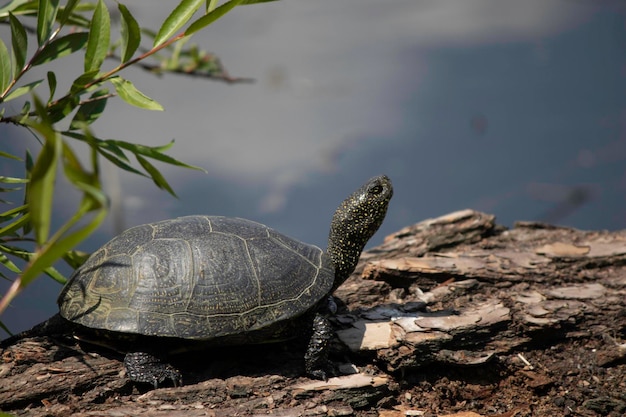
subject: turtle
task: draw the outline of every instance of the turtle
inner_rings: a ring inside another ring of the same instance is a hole
[[[59,315],[74,327],[76,333],[93,335],[125,353],[124,362],[127,376],[134,382],[151,384],[155,387],[169,379],[174,385],[182,385],[181,372],[165,360],[174,349],[184,349],[186,344],[200,342],[209,345],[233,345],[263,343],[288,339],[308,328],[310,336],[304,357],[305,372],[312,378],[327,379],[329,371],[328,344],[334,333],[328,318],[337,309],[331,295],[354,271],[364,246],[383,222],[393,191],[390,179],[383,175],[370,179],[340,204],[332,219],[326,251],[282,234],[265,225],[246,219],[204,215],[186,216],[133,227],[115,237],[95,252],[73,273],[58,297]]]

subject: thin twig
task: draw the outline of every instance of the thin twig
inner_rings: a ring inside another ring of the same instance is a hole
[[[517,354],[517,355],[520,360],[527,366],[528,366],[530,370],[533,370],[534,368],[532,364],[520,353]]]

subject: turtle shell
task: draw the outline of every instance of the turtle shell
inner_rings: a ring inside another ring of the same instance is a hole
[[[58,298],[61,316],[70,321],[91,328],[134,334],[204,340],[254,331],[300,316],[314,307],[331,292],[335,280],[331,259],[319,248],[285,236],[266,226],[244,219],[209,216],[188,216],[130,228],[114,238],[93,254],[72,276]]]

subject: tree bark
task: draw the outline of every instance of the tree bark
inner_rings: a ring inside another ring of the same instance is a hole
[[[501,416],[600,415],[621,416],[626,410],[626,232],[584,231],[522,221],[510,230],[495,224],[494,216],[467,210],[412,225],[386,238],[383,244],[364,253],[355,274],[334,294],[343,303],[334,321],[337,333],[331,358],[342,375],[322,382],[303,378],[302,347],[296,342],[274,346],[247,346],[187,354],[178,360],[188,385],[147,391],[128,382],[118,354],[78,343],[66,335],[24,338],[3,350],[0,371],[0,409],[18,415],[47,416],[260,416],[317,416],[496,415]]]

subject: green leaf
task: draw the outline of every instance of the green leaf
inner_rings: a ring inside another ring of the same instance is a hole
[[[57,143],[63,148],[64,168],[71,171],[68,177],[77,188],[83,192],[83,198],[76,213],[55,232],[53,236],[31,257],[27,266],[18,280],[19,289],[13,291],[9,290],[2,301],[2,308],[23,288],[28,285],[43,271],[54,278],[65,279],[52,268],[53,263],[64,256],[97,228],[101,223],[107,214],[108,202],[106,197],[102,191],[99,183],[97,174],[91,174],[84,171],[78,164],[78,160],[69,146],[63,143],[62,139],[57,137]],[[78,222],[83,221],[86,214],[93,211],[98,211],[85,226],[73,231]],[[96,164],[93,171],[97,172]]]
[[[27,37],[25,29],[19,20],[11,13],[9,13],[9,17],[12,36],[12,44],[14,60],[14,77],[17,78],[25,64],[27,49]]]
[[[115,165],[120,168],[127,171],[138,175],[147,177],[145,174],[129,165],[128,160],[123,151],[113,143],[96,138],[88,139],[84,134],[76,132],[64,131],[62,134],[69,137],[85,142],[96,148],[96,151]],[[96,144],[92,145],[92,140]]]
[[[224,15],[243,1],[241,0],[232,0],[226,3],[225,3],[206,14],[194,22],[189,26],[185,32],[185,36],[189,36],[207,26]]]
[[[29,284],[41,273],[51,266],[57,260],[63,257],[64,254],[76,246],[94,231],[99,226],[106,216],[107,210],[103,207],[93,219],[84,227],[71,234],[64,238],[49,243],[27,267],[22,274],[20,285],[23,288]],[[70,222],[75,221],[83,217],[83,213],[86,209],[81,208]]]
[[[75,32],[67,35],[54,40],[54,41],[44,47],[42,51],[33,58],[33,66],[40,65],[57,59],[75,52],[84,48],[87,42],[88,36],[88,32]]]
[[[126,6],[118,2],[118,8],[121,14],[122,18],[121,37],[122,35],[122,63],[126,62],[130,60],[140,44],[141,38],[141,31],[139,25]]]
[[[140,154],[160,161],[172,165],[206,172],[204,169],[184,163],[164,154],[159,151],[164,146],[156,147],[152,147],[120,141],[108,140],[121,148],[126,149],[135,154]]]
[[[0,157],[3,157],[15,160],[21,161],[21,158],[18,157],[12,154],[0,150]]]
[[[27,173],[27,178],[30,178],[34,164],[30,151],[27,149],[25,153],[25,157],[24,159],[25,165],[25,169]]]
[[[5,97],[5,101],[9,101],[25,94],[29,92],[34,89],[44,81],[42,80],[38,80],[36,81],[35,81],[19,87],[15,89],[9,94]]]
[[[47,71],[47,79],[49,87],[50,93],[49,100],[48,98],[48,103],[49,103],[53,100],[54,94],[56,90],[57,82],[55,73],[51,71]]]
[[[7,187],[0,187],[0,193],[7,193],[17,191],[19,191],[23,189],[20,187],[11,188]],[[2,202],[8,204],[12,204],[12,202],[8,202],[4,200],[2,200]]]
[[[60,26],[64,26],[68,21],[72,15],[73,12],[76,7],[79,3],[79,0],[68,0],[66,5],[65,6],[62,10],[58,19],[59,24]]]
[[[97,6],[94,12],[91,23],[90,28],[87,46],[85,54],[84,71],[87,72],[99,70],[108,52],[110,40],[110,18],[107,6],[103,0],[98,0]]]
[[[206,0],[205,14],[212,11],[216,7],[217,3],[217,0]]]
[[[63,167],[65,176],[71,183],[75,185],[83,183],[89,183],[94,182],[94,176],[90,173],[84,170],[79,160],[69,145],[64,142],[63,145]]]
[[[36,114],[40,117],[43,123],[40,129],[43,129],[42,134],[47,134],[50,132],[54,132],[53,128],[49,122],[48,113],[46,107],[36,95],[33,95],[34,99],[35,106],[35,110]],[[40,126],[36,121],[32,120],[30,124],[36,128]],[[37,136],[37,140],[43,147],[43,142]]]
[[[45,268],[43,272],[50,277],[59,283],[63,285],[67,282],[67,278],[65,277],[53,267],[51,266],[52,267]]]
[[[167,40],[177,31],[189,21],[193,15],[200,7],[204,0],[182,0],[179,4],[166,19],[156,35],[153,46],[155,47],[163,43]]]
[[[148,173],[157,187],[167,190],[173,196],[177,197],[175,193],[158,169],[151,164],[148,160],[137,154],[135,156],[139,162],[142,166]]]
[[[20,122],[18,123],[25,124],[25,120],[29,118],[30,116],[30,110],[31,104],[29,101],[25,101],[20,112],[21,119],[20,117],[19,121]]]
[[[66,131],[65,130],[62,134],[69,137],[82,141],[90,146],[95,147],[97,150],[104,149],[114,154],[118,157],[128,162],[128,158],[124,154],[123,150],[118,147],[110,140],[104,140],[96,138],[91,135],[86,135],[82,133]]]
[[[2,213],[0,213],[0,222],[4,222],[8,220],[8,219],[12,219],[18,215],[24,214],[24,215],[28,214],[28,206],[26,205],[21,205],[23,206],[16,207],[6,211]]]
[[[29,207],[29,210],[37,244],[41,246],[47,242],[50,230],[50,226],[57,162],[61,151],[62,141],[50,126],[40,124],[31,126],[40,132],[45,139],[45,143],[37,159],[33,168],[26,196]]]
[[[49,106],[47,112],[47,118],[49,119],[49,123],[55,123],[63,119],[73,111],[80,103],[80,97],[73,95],[71,96],[67,96],[59,101],[53,105]]]
[[[0,182],[8,184],[27,183],[30,181],[28,179],[12,177],[0,176]]]
[[[150,110],[157,110],[161,111],[164,110],[162,106],[159,103],[140,92],[130,81],[118,77],[110,79],[120,97],[129,104],[138,107]]]
[[[49,40],[56,17],[59,5],[59,0],[39,0],[39,2],[37,17],[38,18],[37,25],[37,33],[38,45],[40,46]]]
[[[0,245],[0,252],[7,253],[12,255],[20,259],[28,261],[29,260],[34,256],[34,254],[25,250],[21,248],[16,247],[7,245]]]
[[[80,129],[96,121],[102,114],[106,106],[107,99],[101,97],[107,96],[110,92],[106,89],[101,89],[92,94],[89,101],[81,104],[70,125],[69,129],[72,130]]]
[[[73,26],[77,28],[81,28],[88,29],[90,25],[91,20],[80,15],[76,13],[72,13],[68,18],[64,25],[69,25]],[[75,9],[82,12],[86,10],[86,8],[81,6],[81,4]],[[95,3],[89,3],[89,5],[93,5],[91,9],[95,8]],[[85,5],[85,3],[82,4]]]
[[[11,58],[8,49],[0,37],[0,95],[4,92],[10,84],[12,79],[11,64]]]
[[[17,4],[10,8],[3,7],[0,11],[0,16],[4,17],[8,17],[8,11],[11,11],[15,16],[21,15],[25,15],[29,16],[36,17],[39,7],[39,0],[23,1],[18,1],[13,2]]]
[[[86,89],[86,86],[91,83],[97,78],[99,72],[98,70],[94,70],[82,74],[74,80],[70,89],[70,94],[77,95],[81,92]]]
[[[16,257],[25,261],[29,262],[35,258],[36,254],[26,251],[22,249],[6,245],[0,245],[0,252],[10,254]],[[52,278],[63,285],[68,280],[53,267],[48,267],[43,270],[44,273]],[[0,417],[4,417],[3,414],[0,413]],[[18,270],[18,274],[23,271]],[[5,275],[0,273],[3,277]]]
[[[175,142],[176,141],[172,139],[171,141],[163,145],[148,147],[148,148],[157,152],[161,152],[166,151],[172,148]]]
[[[127,158],[120,158],[112,153],[106,152],[102,149],[98,149],[98,153],[99,153],[108,160],[119,168],[131,173],[145,177],[147,177],[147,175],[136,169],[124,161]]]
[[[12,272],[19,274],[21,271],[16,265],[3,254],[0,254],[0,263],[3,265]]]
[[[102,190],[97,176],[92,176],[92,181],[89,183],[81,183],[77,182],[75,185],[84,192],[83,199],[81,203],[81,210],[93,211],[96,210],[108,209],[109,201],[106,195]]]
[[[26,176],[29,181],[32,176],[32,172],[34,165],[33,159],[30,151],[26,148],[24,161]],[[23,228],[23,234],[26,235],[31,233],[32,229],[32,224],[28,221]],[[24,198],[23,202],[26,207],[28,207],[27,199],[28,193],[29,184],[27,184],[26,189],[24,194]]]
[[[0,236],[4,236],[11,235],[17,230],[21,228],[27,223],[29,222],[30,217],[28,213],[26,213],[26,214],[22,216],[17,220],[10,224],[1,228],[0,231]]]
[[[31,0],[13,0],[8,3],[0,7],[0,17],[5,18],[3,17],[7,17],[9,12],[14,10],[20,6],[24,4],[29,2]]]
[[[12,188],[4,187],[0,187],[0,193],[7,193],[17,191],[19,191],[23,189],[19,187]],[[2,200],[3,203],[8,203],[4,200]],[[7,204],[13,204],[11,203],[13,202],[9,203]]]
[[[76,250],[71,250],[66,253],[63,258],[68,265],[74,269],[76,269],[82,265],[89,258],[90,254],[82,251]]]

